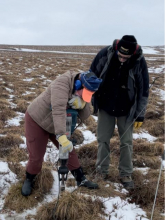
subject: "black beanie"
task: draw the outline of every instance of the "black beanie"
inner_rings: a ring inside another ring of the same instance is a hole
[[[126,35],[124,36],[123,36],[121,40],[118,42],[117,49],[119,52],[125,55],[131,55],[135,52],[136,48],[137,42],[136,38],[132,35]]]

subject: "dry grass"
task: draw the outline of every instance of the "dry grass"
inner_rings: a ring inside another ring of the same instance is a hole
[[[133,165],[137,167],[149,167],[153,169],[158,169],[160,166],[161,162],[159,158],[155,156],[147,156],[135,155],[133,159]]]
[[[153,142],[155,143],[147,142],[146,141],[141,139],[138,139],[133,141],[133,148],[134,154],[136,154],[146,156],[144,155],[149,156],[158,156],[162,155],[164,148],[163,143],[159,142]]]
[[[164,134],[164,121],[163,120],[159,120],[153,124],[149,127],[148,128],[149,133],[154,136],[157,137]]]
[[[84,123],[87,127],[87,130],[90,130],[91,132],[96,134],[97,124],[95,120],[91,115],[89,118],[84,121]]]
[[[86,144],[79,148],[77,151],[79,158],[84,158],[88,157],[92,159],[96,159],[97,157],[97,142],[95,141],[89,144]]]
[[[16,174],[22,184],[25,174],[25,169],[18,161],[27,159],[26,151],[19,149],[19,144],[24,142],[19,136],[24,136],[24,121],[20,122],[20,126],[13,126],[5,127],[7,120],[16,116],[17,112],[25,113],[26,109],[30,102],[42,92],[59,74],[62,74],[69,69],[77,71],[79,69],[86,71],[89,67],[94,57],[90,55],[78,55],[42,53],[34,53],[12,52],[2,51],[0,61],[2,62],[0,74],[0,92],[1,96],[0,101],[0,133],[8,136],[0,136],[0,157],[7,161],[11,170]],[[151,200],[153,200],[154,190],[156,187],[156,181],[158,176],[157,169],[159,169],[160,163],[158,157],[162,155],[164,140],[164,104],[157,93],[153,90],[157,88],[164,89],[163,78],[158,78],[151,90],[143,127],[150,134],[158,138],[155,143],[150,143],[146,140],[133,140],[134,150],[134,165],[142,167],[147,166],[151,168],[149,173],[146,175],[134,170],[133,177],[136,189],[132,194],[132,201],[134,201],[147,211],[150,219],[151,205]],[[94,195],[107,196],[105,195],[117,196],[113,183],[119,183],[118,175],[119,175],[118,169],[120,150],[120,144],[117,130],[116,128],[110,144],[111,153],[110,157],[111,161],[108,181],[109,187],[105,187],[106,182],[98,179],[100,189],[90,191],[84,188],[77,189],[79,192]],[[95,172],[90,175],[95,169],[95,165],[97,154],[97,142],[88,145],[82,146],[78,151],[81,164],[88,178],[95,181]],[[41,202],[44,195],[49,190],[50,184],[48,190],[44,184],[44,187],[41,183],[46,184],[51,177],[46,178],[47,182],[44,182],[45,177],[41,178],[40,185],[34,190],[31,198],[19,198],[15,203],[19,211],[30,207],[30,202],[33,207],[37,205],[39,200]],[[101,46],[73,47],[66,46],[62,47],[47,47],[48,49],[55,50],[75,51],[84,52],[97,52],[102,48]],[[154,218],[155,220],[162,219],[159,214],[162,206],[162,198],[163,192],[158,194]],[[85,121],[87,129],[96,134],[96,121],[91,117]],[[157,58],[153,61],[147,60],[148,67],[159,67],[164,60],[155,55],[151,56]],[[80,130],[76,130],[72,137],[77,140],[77,144],[82,144],[84,138]],[[48,174],[52,168],[52,164],[43,164],[43,171],[46,167]],[[20,196],[20,190],[21,186],[17,186],[15,196],[16,198]],[[158,76],[158,74],[150,73],[150,84],[153,80],[153,78]],[[52,215],[52,208],[48,208],[42,212]],[[9,102],[9,98],[12,103],[16,104],[16,108],[12,108]],[[33,78],[33,80],[28,82],[23,79]],[[66,184],[75,184],[74,179]],[[89,219],[100,219],[95,216],[89,217]],[[29,47],[27,48],[37,49],[41,49],[41,47]],[[27,201],[27,207],[23,207],[25,202],[23,201]],[[43,217],[44,220],[50,218],[43,214],[47,217]],[[33,198],[36,192],[37,199]],[[14,200],[14,194],[11,201]],[[10,95],[14,95],[12,99]],[[100,213],[98,208],[97,213]],[[41,192],[38,191],[39,187]],[[124,196],[119,194],[120,197]],[[79,216],[81,216],[81,210]]]
[[[23,167],[20,163],[16,162],[8,162],[9,169],[18,176],[16,177],[23,182],[25,178],[25,167]]]
[[[51,169],[43,168],[41,172],[37,175],[34,188],[31,195],[27,197],[22,196],[21,191],[22,186],[23,182],[22,181],[15,184],[11,186],[9,191],[5,199],[4,209],[14,210],[15,211],[19,213],[24,211],[25,209],[29,209],[36,206],[37,204],[43,200],[45,194],[49,192],[52,187],[53,181],[53,177],[50,170]]]
[[[3,107],[3,108],[0,112],[0,118],[1,122],[3,122],[4,125],[7,120],[16,116],[16,112],[9,107]]]
[[[108,182],[101,180],[103,179],[97,180],[98,179],[93,179],[93,182],[96,182],[97,181],[99,188],[100,189],[94,190],[88,189],[84,187],[79,187],[77,190],[78,193],[81,193],[90,195],[95,197],[95,198],[99,197],[103,197],[108,199],[109,198],[118,196],[123,199],[127,199],[126,198],[127,195],[123,194],[117,190],[116,189],[114,185],[114,184],[109,181]],[[122,189],[122,186],[121,187]]]
[[[13,162],[17,163],[22,161],[26,161],[28,159],[27,150],[23,149],[24,148],[15,147],[13,148],[12,148],[9,154],[8,156],[7,154],[7,161],[9,162]]]
[[[72,220],[85,220],[94,219],[98,220],[105,219],[99,215],[104,215],[104,207],[101,201],[97,199],[93,200],[89,197],[85,197],[80,194],[74,194],[76,193],[71,194],[66,192],[60,197],[58,204],[56,209],[56,200],[41,207],[37,210],[36,220],[52,220],[54,216],[57,220],[65,220],[63,219]]]
[[[71,138],[71,142],[72,140],[74,144],[74,141],[76,145],[81,144],[83,143],[84,139],[82,132],[80,130],[76,129],[72,135]]]
[[[156,190],[157,182],[159,174],[159,171],[154,171],[150,170],[146,176],[143,176],[139,171],[135,171],[134,173],[135,185],[135,189],[131,191],[130,192],[131,200],[137,204],[139,204],[144,207],[151,210],[154,200]],[[157,197],[156,210],[160,212],[164,212],[164,201],[165,197],[164,192],[164,184],[163,175],[162,173],[161,179],[159,185],[158,193]]]
[[[37,175],[35,185],[35,189],[38,189],[39,190],[41,194],[45,194],[49,192],[52,187],[54,179],[50,169],[46,167],[43,167],[40,173]]]
[[[17,147],[22,143],[24,143],[22,139],[19,135],[15,134],[9,134],[5,136],[1,136],[0,139],[0,157],[4,157],[4,156],[8,155],[11,149],[12,148],[17,146]]]
[[[66,185],[68,187],[76,187],[77,185],[75,179],[70,179],[72,178],[68,179],[67,178]]]
[[[89,144],[87,144],[79,148],[77,151],[81,166],[83,167],[83,170],[85,174],[90,174],[95,170],[95,166],[97,155],[97,145],[96,141],[94,142],[93,142]]]
[[[17,106],[15,110],[22,113],[25,113],[29,104],[26,102],[28,101],[26,101],[23,99],[24,100],[20,99],[16,101]]]
[[[43,198],[43,194],[42,196],[39,191],[35,190],[30,196],[26,197],[22,196],[21,192],[22,184],[22,183],[18,182],[20,183],[15,184],[11,186],[9,191],[5,199],[4,208],[4,209],[13,210],[17,212],[18,213],[22,212],[27,209],[29,209],[34,207],[39,203],[37,202],[41,202]]]

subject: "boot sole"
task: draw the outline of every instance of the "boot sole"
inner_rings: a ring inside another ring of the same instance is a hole
[[[21,194],[26,197],[31,195],[31,193],[29,194],[24,194],[21,189]]]

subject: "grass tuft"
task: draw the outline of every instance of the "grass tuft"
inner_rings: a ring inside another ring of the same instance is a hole
[[[56,209],[55,210],[56,204],[56,200],[41,207],[37,210],[36,219],[37,220],[52,220],[54,217],[59,220],[65,220],[63,219],[72,220],[87,220],[92,219],[101,220],[105,219],[100,215],[105,215],[103,210],[105,209],[105,208],[102,203],[99,199],[92,200],[92,198],[83,196],[79,194],[74,194],[76,193],[71,194],[67,192],[65,192],[60,198]]]
[[[22,161],[26,161],[28,158],[27,151],[25,149],[17,147],[13,147],[10,152],[8,156],[7,154],[7,161],[10,162],[17,162],[17,163]]]
[[[35,181],[34,190],[33,190],[31,195],[27,197],[22,196],[21,191],[22,186],[23,182],[22,181],[12,185],[5,199],[5,201],[4,208],[7,209],[13,210],[19,213],[24,211],[25,209],[29,209],[34,207],[40,202],[43,200],[45,194],[49,192],[52,187],[53,183],[54,180],[50,170],[46,168],[43,168],[42,170],[37,176]]]

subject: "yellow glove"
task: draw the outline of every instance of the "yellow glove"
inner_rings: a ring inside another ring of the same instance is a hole
[[[137,127],[137,129],[141,127],[143,123],[144,122],[136,122],[135,120],[134,126],[135,130]]]
[[[67,151],[71,152],[73,150],[73,146],[72,142],[67,139],[66,135],[61,135],[58,139],[59,144],[63,147],[62,148],[63,153],[67,152]]]
[[[72,99],[71,98],[69,102],[68,102],[71,107],[71,108],[76,109],[83,109],[85,107],[86,103],[85,101],[78,96],[74,96]]]

